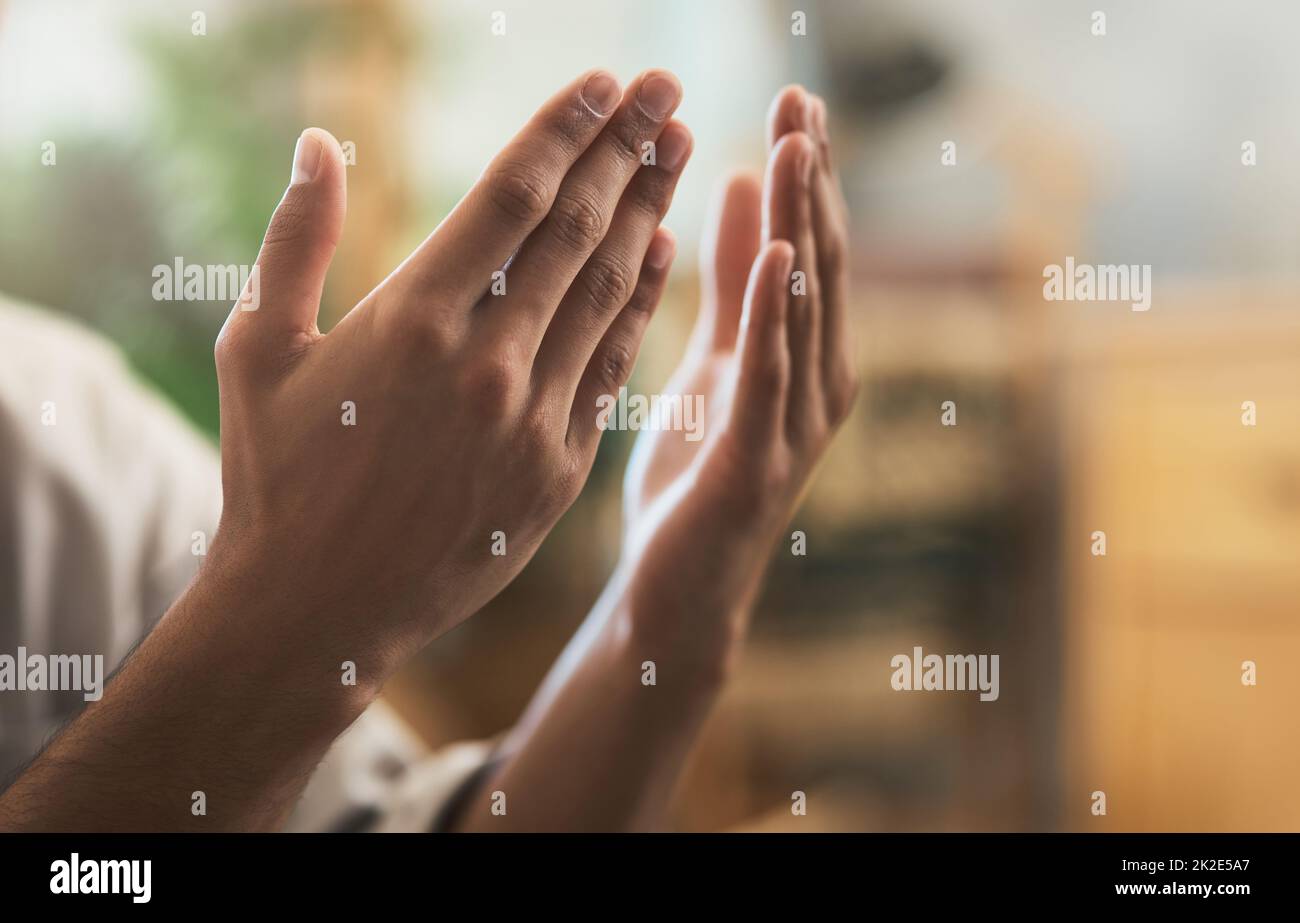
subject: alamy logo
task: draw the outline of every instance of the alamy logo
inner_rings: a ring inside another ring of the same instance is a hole
[[[151,860],[82,860],[75,851],[68,860],[55,860],[50,867],[51,872],[50,891],[54,894],[130,894],[134,903],[149,903],[151,896]]]
[[[28,654],[26,647],[18,646],[16,655],[0,654],[0,692],[13,691],[60,691],[69,690],[82,691],[87,702],[101,699],[103,687],[103,655],[50,655]]]
[[[1043,289],[1044,299],[1050,301],[1102,301],[1131,302],[1131,310],[1142,312],[1150,309],[1152,292],[1151,283],[1152,265],[1100,265],[1076,264],[1073,257],[1067,257],[1064,266],[1053,264],[1046,266],[1043,271],[1045,282]]]
[[[261,301],[258,266],[209,264],[186,264],[182,257],[176,257],[172,265],[158,264],[152,270],[153,280],[152,295],[155,301],[200,301],[231,302],[238,299],[241,310],[256,311]]]
[[[894,671],[890,684],[895,691],[980,691],[980,701],[996,701],[999,696],[999,655],[955,655],[923,654],[921,646],[915,646],[912,655],[897,654],[890,660]]]
[[[608,393],[596,398],[597,413],[596,424],[600,430],[632,430],[683,431],[686,442],[697,442],[703,437],[703,395],[654,395],[628,394],[626,387],[620,387],[617,397]]]

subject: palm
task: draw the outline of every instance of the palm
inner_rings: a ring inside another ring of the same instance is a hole
[[[690,493],[693,466],[718,434],[721,422],[727,419],[730,407],[736,342],[746,280],[759,245],[761,187],[757,178],[740,174],[727,182],[711,216],[711,234],[705,241],[701,258],[705,297],[687,353],[665,387],[665,395],[703,396],[703,438],[690,442],[681,431],[644,429],[637,439],[628,468],[624,489],[624,515],[627,534],[632,534],[648,522],[650,508],[669,493],[681,499]]]
[[[726,395],[727,369],[732,356],[722,353],[714,353],[694,358],[688,356],[674,373],[665,389],[666,394],[701,395],[706,414],[703,425],[703,438],[697,441],[687,440],[682,432],[665,430],[643,430],[636,440],[624,485],[624,515],[629,528],[642,518],[646,512],[673,484],[685,475],[714,434],[709,421],[725,418],[730,396]]]
[[[702,305],[686,356],[664,389],[668,396],[704,397],[703,438],[693,442],[677,431],[644,431],[636,443],[626,479],[624,546],[618,581],[639,651],[724,664],[742,635],[772,549],[834,432],[845,420],[858,386],[847,327],[847,215],[830,160],[823,101],[790,87],[774,102],[769,125],[770,156],[765,182],[738,174],[727,183],[714,211],[702,256]],[[796,266],[807,286],[795,290]]]

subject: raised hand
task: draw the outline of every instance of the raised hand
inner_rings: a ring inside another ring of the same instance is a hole
[[[600,436],[589,408],[597,395],[625,382],[675,249],[669,232],[658,229],[693,142],[684,126],[670,118],[681,97],[675,77],[657,70],[638,77],[624,95],[607,73],[586,74],[554,96],[490,165],[461,203],[414,253],[325,336],[315,328],[322,285],[344,223],[345,169],[337,143],[315,128],[299,138],[292,183],[270,223],[257,264],[260,289],[256,311],[235,307],[218,341],[225,513],[208,563],[284,603],[283,633],[314,636],[330,664],[347,657],[379,680],[404,656],[479,608],[515,576],[583,486]],[[646,143],[656,144],[655,166],[641,162]]]
[[[391,671],[420,646],[474,612],[518,572],[585,481],[598,443],[594,395],[623,385],[663,285],[675,244],[659,226],[691,147],[690,134],[670,117],[681,96],[675,77],[651,71],[624,92],[605,73],[586,74],[546,103],[430,238],[326,335],[315,325],[324,278],[345,222],[345,166],[335,139],[313,128],[299,138],[290,185],[269,225],[250,285],[217,339],[224,511],[202,571],[104,691],[0,797],[0,829],[267,829],[280,824],[333,739],[367,706]],[[206,799],[206,814],[190,811],[196,788]],[[656,144],[654,165],[642,164],[646,143]]]
[[[771,155],[765,181],[738,174],[723,184],[703,250],[704,301],[687,355],[664,390],[669,394],[704,394],[705,436],[694,443],[675,430],[645,430],[638,438],[626,480],[624,546],[618,569],[591,613],[498,751],[499,767],[464,812],[460,825],[471,831],[661,829],[676,781],[739,647],[769,555],[826,447],[851,406],[857,385],[847,319],[846,214],[830,161],[824,103],[796,87],[779,94],[769,120]],[[488,794],[509,792],[509,816],[490,811]]]
[[[847,213],[831,161],[825,102],[796,86],[779,93],[769,116],[770,157],[764,184],[744,173],[730,177],[721,188],[702,253],[703,302],[688,352],[664,391],[704,395],[707,437],[693,444],[674,431],[646,431],[639,436],[625,485],[626,536],[622,567],[635,632],[643,633],[648,651],[715,660],[729,654],[743,628],[773,544],[783,530],[816,465],[852,404],[857,385],[847,302]]]

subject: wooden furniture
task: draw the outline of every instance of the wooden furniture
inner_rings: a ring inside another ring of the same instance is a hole
[[[1069,828],[1080,830],[1294,830],[1300,827],[1300,668],[1300,290],[1193,284],[1159,290],[1154,310],[1143,316],[1104,305],[1083,305],[1063,329],[1067,386],[1062,399],[1066,514],[1062,539],[1067,587],[1063,802]],[[1095,529],[1107,532],[1107,556],[1092,556],[1089,536]],[[1107,792],[1107,816],[1092,816],[1090,792]],[[1243,660],[1257,662],[1258,685],[1241,683]],[[1243,426],[1241,403],[1256,402],[1257,426]]]

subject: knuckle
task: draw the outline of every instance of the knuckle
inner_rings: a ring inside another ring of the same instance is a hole
[[[403,321],[396,325],[397,329],[395,333],[400,345],[424,357],[446,355],[451,349],[450,335],[446,325],[432,312],[428,311],[401,312]]]
[[[644,279],[639,277],[634,289],[623,310],[636,315],[644,315],[641,319],[643,323],[657,308],[663,287],[652,279]]]
[[[602,308],[621,307],[631,297],[635,282],[631,267],[624,261],[610,255],[598,256],[589,261],[582,275],[584,289],[592,304]]]
[[[783,352],[765,356],[758,360],[753,367],[753,385],[757,395],[765,399],[777,397],[787,388],[790,375],[789,361]]]
[[[496,209],[518,222],[534,225],[543,220],[547,214],[550,197],[547,182],[535,167],[516,162],[501,165],[495,169],[486,184],[487,196]]]
[[[842,237],[834,235],[827,241],[819,245],[823,270],[828,276],[837,276],[842,272],[846,264],[846,247]]]
[[[768,408],[777,406],[789,390],[791,373],[786,360],[780,356],[757,360],[742,373],[740,389],[736,399],[745,401],[746,406],[753,406],[759,408]]]
[[[625,384],[630,377],[635,361],[633,350],[625,342],[617,341],[608,345],[603,349],[600,359],[598,369],[599,380],[602,387],[612,391]]]
[[[490,419],[501,419],[507,416],[514,400],[517,383],[516,369],[507,352],[502,351],[494,354],[487,354],[466,366],[460,378],[459,386],[461,399],[479,414]]]
[[[533,452],[541,451],[541,447],[551,445],[555,440],[556,425],[545,406],[539,403],[523,416],[520,427],[521,433],[529,448]]]
[[[642,155],[642,144],[646,141],[639,122],[634,116],[616,120],[607,126],[602,135],[608,145],[621,159],[640,162]]]
[[[604,236],[605,217],[587,193],[570,191],[562,194],[557,198],[551,214],[554,233],[569,246],[579,250],[589,250],[594,248]]]
[[[569,451],[559,452],[552,465],[548,494],[551,505],[556,509],[562,511],[572,504],[580,492],[584,479],[582,466],[577,456]]]
[[[431,355],[447,355],[453,348],[452,331],[444,316],[426,303],[426,299],[413,279],[396,278],[391,289],[385,288],[360,316],[374,322],[376,333],[393,355],[412,358],[421,363],[426,362]]]
[[[589,142],[595,122],[595,117],[579,97],[575,96],[556,115],[549,126],[553,136],[565,151],[575,156],[581,154]]]
[[[666,214],[670,201],[671,186],[663,172],[656,169],[651,175],[639,174],[645,177],[642,181],[634,183],[627,201],[639,212],[643,219],[647,219],[657,226]]]

